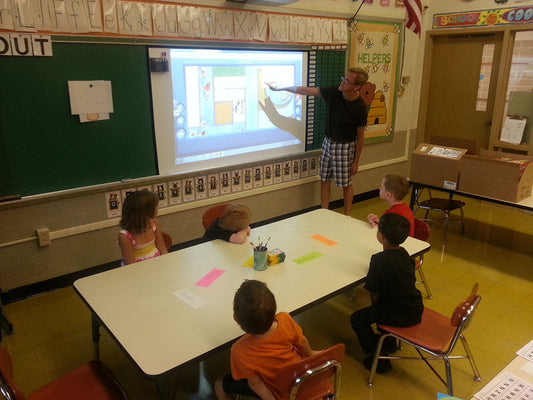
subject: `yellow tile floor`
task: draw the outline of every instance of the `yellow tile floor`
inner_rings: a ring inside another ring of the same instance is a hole
[[[461,236],[457,219],[452,220],[446,246],[442,245],[438,214],[430,214],[432,231],[429,241],[433,248],[426,256],[424,270],[433,294],[433,300],[425,299],[425,304],[445,314],[450,314],[458,303],[467,295],[475,282],[479,283],[482,302],[466,334],[482,376],[482,382],[474,382],[468,362],[464,360],[451,361],[455,395],[468,400],[515,356],[515,351],[533,338],[533,214],[468,199],[465,200],[466,234]],[[15,379],[26,394],[91,359],[93,355],[89,312],[71,288],[57,290],[4,306],[5,312],[14,326],[14,334],[3,338],[1,345],[9,349],[13,358]],[[376,375],[374,388],[366,387],[368,373],[361,364],[362,353],[349,324],[349,316],[352,311],[369,304],[368,294],[361,288],[350,290],[301,314],[296,317],[314,348],[324,348],[338,342],[346,343],[347,354],[343,364],[342,388],[341,399],[384,399],[409,400],[436,399],[437,392],[446,392],[445,387],[421,361],[393,361],[393,369],[388,375]],[[175,399],[213,399],[211,384],[216,377],[227,372],[229,352],[223,351],[196,365],[188,367],[181,373],[175,391]],[[101,343],[101,357],[110,367],[132,400],[157,399],[157,393],[153,382],[146,381],[108,335],[104,331]],[[353,217],[364,219],[369,212],[380,214],[387,206],[378,198],[353,205]],[[444,370],[439,362],[436,368]],[[424,216],[421,210],[418,217]]]

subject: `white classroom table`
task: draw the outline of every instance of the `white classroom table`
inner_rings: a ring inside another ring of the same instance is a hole
[[[209,353],[228,346],[244,333],[232,318],[233,295],[244,279],[256,279],[266,282],[276,297],[278,310],[296,313],[362,282],[366,276],[371,255],[382,250],[376,238],[376,228],[372,228],[365,222],[325,209],[319,209],[253,229],[249,240],[257,243],[260,236],[263,242],[271,237],[268,247],[282,249],[286,255],[286,262],[270,266],[264,272],[241,266],[253,253],[251,244],[236,245],[219,240],[203,243],[142,262],[111,270],[77,280],[73,287],[91,311],[93,318],[93,339],[98,356],[99,325],[103,326],[148,379],[155,379],[161,397],[167,397],[163,376],[192,362],[204,359]],[[177,298],[175,292],[185,288],[207,302],[198,309]],[[430,244],[409,237],[403,245],[412,256],[429,251]],[[208,287],[200,287],[195,284],[214,268],[225,271]],[[320,256],[302,264],[292,261],[316,251]],[[309,237],[316,234],[338,243],[332,246]]]

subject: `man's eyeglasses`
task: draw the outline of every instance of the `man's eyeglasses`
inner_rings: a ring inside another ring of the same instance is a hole
[[[356,83],[354,82],[349,81],[346,77],[342,76],[341,79],[341,81],[343,81],[348,84],[352,85],[356,85]]]

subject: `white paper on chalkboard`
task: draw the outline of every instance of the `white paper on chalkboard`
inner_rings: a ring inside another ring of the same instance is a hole
[[[500,141],[503,142],[513,144],[520,144],[522,140],[527,120],[525,117],[519,117],[519,118],[507,116],[504,122],[500,136]]]
[[[71,112],[72,115],[79,114],[104,113],[113,113],[113,105],[111,83],[110,81],[69,81],[68,84],[70,98]]]

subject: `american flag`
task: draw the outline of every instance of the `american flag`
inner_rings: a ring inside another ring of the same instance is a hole
[[[411,30],[419,36],[420,36],[422,23],[422,9],[421,0],[404,0],[404,4],[406,8],[407,15],[406,16],[406,27]]]

